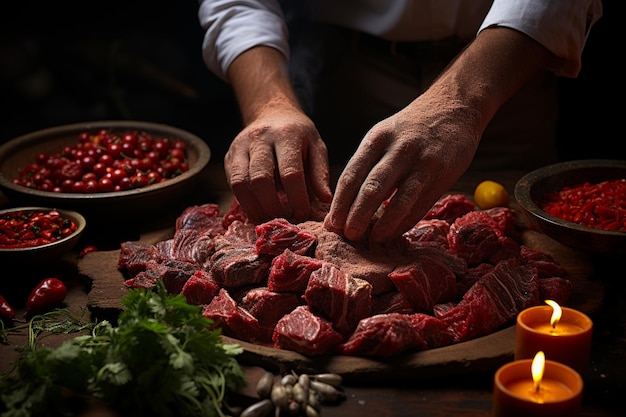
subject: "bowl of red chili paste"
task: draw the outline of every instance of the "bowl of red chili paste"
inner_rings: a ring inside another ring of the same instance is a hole
[[[171,208],[192,192],[201,173],[208,164],[211,152],[204,140],[187,131],[169,125],[138,121],[117,121],[113,120],[78,123],[48,128],[23,135],[0,145],[0,188],[13,205],[33,205],[55,207],[78,211],[88,218],[103,218],[144,219],[149,215],[158,216],[164,209]]]
[[[593,159],[568,161],[542,167],[523,176],[517,183],[514,190],[515,198],[533,228],[570,247],[598,253],[621,254],[626,253],[626,160]]]
[[[54,208],[29,206],[30,207],[17,207],[0,210],[0,258],[4,263],[50,261],[60,258],[74,249],[86,227],[86,219],[79,213],[74,211]]]

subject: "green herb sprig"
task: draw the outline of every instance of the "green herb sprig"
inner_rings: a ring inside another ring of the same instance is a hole
[[[40,347],[23,352],[17,363],[18,376],[0,376],[0,417],[13,417],[49,415],[70,416],[77,415],[76,405],[67,400],[68,393],[78,398],[93,397],[98,398],[121,415],[182,416],[226,417],[223,410],[226,395],[245,385],[245,377],[235,357],[244,351],[240,346],[222,343],[219,329],[211,329],[213,321],[201,315],[201,306],[187,304],[185,296],[169,294],[160,280],[155,290],[131,289],[122,300],[125,309],[120,313],[116,327],[106,320],[96,324],[89,335],[78,336],[53,349]]]

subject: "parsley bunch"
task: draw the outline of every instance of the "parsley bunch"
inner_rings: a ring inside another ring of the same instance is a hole
[[[17,362],[17,376],[0,375],[0,417],[14,417],[47,415],[72,416],[78,412],[76,401],[68,401],[68,392],[72,398],[98,398],[121,415],[190,416],[224,417],[223,408],[225,396],[245,384],[243,372],[235,357],[243,352],[241,346],[222,343],[219,329],[210,330],[213,321],[201,315],[201,307],[188,304],[183,296],[169,294],[160,280],[155,290],[131,289],[122,301],[125,308],[120,315],[116,327],[106,321],[96,324],[89,335],[75,337],[56,348],[40,347],[23,352]]]

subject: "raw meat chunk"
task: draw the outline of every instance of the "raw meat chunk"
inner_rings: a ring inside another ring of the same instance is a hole
[[[343,339],[342,335],[333,329],[331,322],[312,313],[307,306],[299,306],[290,313],[284,316],[279,321],[276,326],[273,336],[274,347],[281,349],[286,349],[312,356],[330,354]]]
[[[202,305],[210,303],[217,293],[219,292],[220,288],[219,284],[212,278],[210,273],[203,270],[196,270],[192,276],[185,283],[182,288],[181,293],[186,299],[189,304],[198,305]]]
[[[405,296],[402,293],[395,291],[390,292],[372,297],[372,315],[381,314],[397,313],[410,314],[415,312],[413,308]]]
[[[353,278],[345,274],[338,268],[332,264],[324,263],[321,267],[312,273],[307,287],[304,293],[304,299],[313,312],[331,320],[335,329],[343,335],[347,335],[355,329],[359,321],[371,315],[371,285],[366,281],[359,279]]]
[[[390,278],[396,287],[406,298],[414,309],[419,312],[431,312],[435,304],[453,300],[456,296],[456,278],[452,271],[440,262],[433,259],[424,258],[422,262],[417,262],[399,267],[390,274]]]
[[[256,233],[255,226],[250,223],[244,223],[238,220],[234,220],[229,224],[228,228],[224,234],[223,237],[235,244],[239,243],[252,245],[255,244],[257,238]]]
[[[491,271],[481,277],[468,291],[457,305],[440,316],[449,326],[454,336],[455,343],[464,341],[488,334],[514,319],[519,312],[528,307],[539,304],[539,282],[536,269],[526,265],[521,265],[515,260],[508,260],[500,263]]]
[[[438,318],[427,314],[418,313],[410,315],[410,318],[419,336],[421,346],[426,346],[422,349],[430,349],[437,348],[449,345],[454,342],[454,336],[445,322]]]
[[[564,278],[568,276],[567,270],[560,265],[558,263],[550,254],[522,245],[520,252],[520,256],[526,263],[535,267],[538,271],[539,278],[561,277]]]
[[[167,291],[173,294],[179,294],[187,280],[194,274],[197,269],[197,265],[187,262],[173,260],[169,260],[159,264],[149,264],[146,269],[133,277],[125,281],[125,285],[130,288],[143,288],[150,289],[154,288],[158,280],[162,279]]]
[[[365,318],[360,321],[355,331],[346,342],[342,343],[338,346],[339,353],[349,355],[371,356],[378,357],[389,357],[406,351],[415,349],[422,350],[426,348],[426,343],[421,344],[418,335],[409,316],[397,313],[377,315]]]
[[[244,308],[257,319],[261,328],[261,341],[271,343],[274,329],[278,321],[285,315],[289,313],[302,304],[301,295],[294,293],[280,293],[271,291],[265,287],[259,287],[249,290],[243,297],[240,306]]]
[[[450,227],[450,223],[441,219],[422,219],[412,228],[405,233],[404,236],[409,242],[411,244],[425,245],[439,247],[444,249],[448,247],[448,241],[447,237]]]
[[[209,304],[205,305],[202,311],[202,315],[213,320],[213,328],[220,328],[223,334],[229,336],[249,341],[255,341],[259,339],[260,335],[260,328],[258,320],[246,310],[238,305],[225,289],[221,289]]]
[[[539,289],[540,291],[539,295],[542,302],[548,299],[556,302],[561,305],[565,305],[571,295],[573,290],[573,286],[570,280],[560,277],[553,277],[549,278],[541,278],[539,281],[540,285]]]
[[[321,267],[323,263],[321,260],[302,255],[297,254],[286,248],[282,254],[278,255],[272,260],[268,278],[268,287],[271,291],[284,292],[294,292],[303,293],[306,288],[311,273]]]
[[[423,219],[427,220],[432,219],[438,219],[443,220],[451,224],[458,218],[466,214],[475,210],[475,203],[463,194],[449,194],[440,198],[426,214]]]
[[[216,251],[210,258],[208,266],[212,273],[213,278],[222,286],[227,289],[234,289],[249,285],[258,284],[262,283],[266,279],[271,263],[271,258],[257,253],[253,245],[245,244],[233,244],[224,238],[218,238],[216,241]]]
[[[175,224],[175,233],[178,233],[179,231],[188,229],[197,230],[202,234],[209,229],[214,236],[223,233],[225,229],[223,226],[217,226],[218,223],[215,222],[215,218],[219,219],[221,224],[222,218],[220,215],[219,205],[210,203],[192,206],[186,208],[177,218]]]
[[[303,255],[316,244],[316,237],[308,232],[301,230],[298,226],[293,224],[282,218],[277,218],[256,226],[257,241],[256,242],[256,250],[258,254],[264,254],[278,256],[286,249],[290,249],[292,252]]]
[[[476,265],[480,263],[487,262],[502,246],[501,239],[504,235],[499,229],[497,224],[489,215],[482,211],[473,211],[457,219],[451,226],[448,235],[448,241],[451,252],[463,258],[467,261],[468,266]]]
[[[153,264],[162,262],[165,259],[160,256],[160,253],[155,245],[132,241],[122,242],[120,246],[120,253],[117,266],[118,270],[126,273],[132,277],[141,272],[146,270],[148,264]]]
[[[520,238],[520,232],[518,228],[517,215],[516,211],[509,207],[501,207],[497,206],[483,211],[490,216],[496,223],[499,229],[506,235],[519,242]]]

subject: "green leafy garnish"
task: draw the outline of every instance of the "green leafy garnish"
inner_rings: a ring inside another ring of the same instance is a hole
[[[224,416],[223,407],[226,395],[245,385],[245,377],[235,357],[243,351],[240,345],[223,344],[219,329],[211,329],[213,321],[201,315],[201,306],[187,304],[185,296],[169,294],[160,280],[155,290],[131,289],[122,300],[124,309],[119,316],[116,327],[106,321],[95,324],[90,334],[76,337],[55,348],[38,347],[24,352],[17,361],[17,376],[0,375],[0,417],[14,417],[47,415],[72,416],[78,413],[76,401],[67,401],[69,395],[73,398],[98,398],[121,415],[184,416]]]

